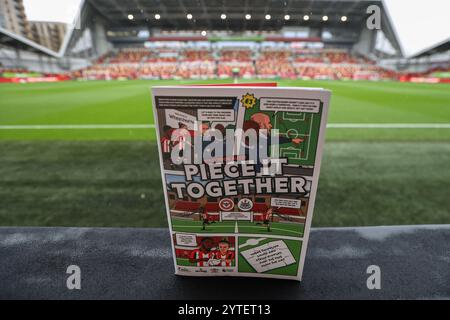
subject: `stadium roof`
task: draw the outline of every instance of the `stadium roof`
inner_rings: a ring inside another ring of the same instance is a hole
[[[131,1],[109,0],[87,0],[108,22],[109,26],[147,26],[151,28],[174,29],[183,30],[204,28],[211,30],[262,30],[279,29],[285,26],[298,26],[300,22],[305,25],[311,26],[318,25],[323,26],[322,16],[326,14],[329,18],[327,25],[334,24],[342,25],[340,19],[344,14],[348,19],[345,25],[358,26],[366,19],[366,8],[371,4],[376,4],[382,7],[381,0],[254,0],[135,0]],[[305,14],[311,15],[307,22],[302,19]],[[245,19],[245,14],[250,14],[252,19]],[[290,15],[289,21],[284,19],[284,15]],[[271,19],[264,19],[267,14],[271,15]],[[160,14],[160,19],[155,19],[155,14]],[[187,19],[187,14],[191,14],[193,19]],[[132,21],[128,18],[130,14],[134,16]],[[226,15],[225,19],[220,18],[222,14]]]
[[[44,54],[49,56],[56,57],[58,56],[58,53],[48,48],[34,42],[24,37],[11,32],[5,29],[0,27],[0,44],[11,47],[24,50],[29,51],[40,54]]]
[[[60,56],[64,56],[69,48],[73,46],[82,33],[86,25],[93,21],[100,21],[102,25],[109,29],[145,28],[149,30],[226,30],[231,32],[280,30],[284,27],[311,27],[320,30],[327,27],[350,30],[358,33],[366,28],[367,8],[374,4],[381,8],[382,30],[386,37],[398,54],[402,56],[402,50],[390,18],[382,0],[215,0],[134,0],[130,1],[112,0],[82,0],[78,23],[80,28],[70,30],[60,51]],[[346,21],[341,21],[341,16],[346,16]],[[308,15],[308,20],[303,19],[303,15]],[[250,19],[244,18],[247,14],[251,15]],[[321,18],[326,15],[327,22]],[[270,19],[266,19],[266,15],[270,15]],[[285,19],[285,15],[289,15],[289,19]],[[227,16],[222,19],[221,15]]]
[[[427,48],[412,56],[411,58],[420,58],[449,51],[450,49],[450,38],[439,43],[434,45],[431,47]]]

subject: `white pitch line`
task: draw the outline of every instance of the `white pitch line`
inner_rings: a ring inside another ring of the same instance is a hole
[[[58,130],[101,129],[155,129],[155,124],[86,124],[72,125],[66,124],[68,125],[0,125],[0,130]],[[391,129],[450,129],[450,123],[329,123],[326,128],[345,129],[384,129],[382,128]]]

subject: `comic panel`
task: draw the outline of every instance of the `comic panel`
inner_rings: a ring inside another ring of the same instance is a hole
[[[160,136],[160,142],[163,161],[163,166],[164,170],[179,171],[183,169],[181,163],[182,161],[192,163],[194,162],[194,153],[201,154],[210,142],[203,138],[209,130],[214,129],[221,133],[221,137],[225,137],[226,130],[230,129],[234,131],[236,124],[236,116],[239,104],[237,98],[211,97],[203,97],[199,99],[195,97],[174,97],[170,98],[158,97],[156,99],[158,106],[157,112]],[[202,145],[196,150],[196,143]],[[186,108],[185,105],[191,105],[193,108]],[[221,138],[223,146],[225,146],[225,141]],[[171,157],[172,153],[176,155],[175,159]]]
[[[246,237],[240,236],[238,240],[238,271],[244,273],[253,273],[292,276],[297,276],[300,259],[300,255],[302,247],[302,242],[297,240],[257,237],[258,236]]]
[[[234,236],[200,235],[188,233],[182,233],[174,232],[173,237],[175,251],[176,263],[179,271],[190,272],[234,272],[236,264],[235,249],[236,242]]]
[[[207,233],[237,233],[278,235],[303,238],[309,202],[309,193],[301,194],[274,194],[262,192],[256,192],[257,185],[249,187],[250,192],[246,193],[243,186],[236,185],[236,192],[234,196],[223,196],[217,197],[205,195],[199,198],[181,190],[181,194],[172,186],[177,185],[183,186],[187,184],[185,175],[166,174],[168,202],[172,229],[178,232]],[[202,180],[197,176],[194,180],[198,187],[202,186],[206,190],[211,182]],[[310,189],[311,182],[307,180],[306,189]]]
[[[314,99],[276,98],[265,97],[257,98],[253,94],[247,93],[241,99],[242,107],[239,111],[240,113],[240,125],[244,131],[251,129],[258,130],[265,129],[269,131],[276,129],[278,133],[278,145],[270,145],[269,155],[276,157],[287,158],[290,165],[301,166],[313,166],[315,160],[322,113],[322,104],[320,100]],[[292,174],[312,175],[313,169],[307,171],[305,167],[301,172],[291,169]]]

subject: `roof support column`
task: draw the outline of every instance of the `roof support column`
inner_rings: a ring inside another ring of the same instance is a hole
[[[104,54],[113,49],[112,45],[111,44],[107,39],[106,31],[103,23],[99,19],[95,19],[92,27],[93,29],[93,48],[96,56],[100,56]]]
[[[16,48],[14,49],[15,53],[15,60],[16,66],[17,68],[21,68],[23,67],[22,65],[22,61],[20,49]]]
[[[364,27],[361,32],[360,35],[358,42],[353,46],[353,51],[360,54],[364,56],[369,56],[373,51],[375,46],[376,36],[378,30],[368,30],[370,29]]]

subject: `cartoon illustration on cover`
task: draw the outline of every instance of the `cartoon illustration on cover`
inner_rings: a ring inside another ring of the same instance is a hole
[[[323,102],[319,99],[300,99],[277,97],[270,97],[270,92],[264,92],[264,96],[243,89],[239,96],[169,97],[155,95],[156,112],[164,183],[178,273],[185,274],[211,274],[224,273],[274,275],[297,277],[301,263],[301,254],[310,204],[311,188],[313,184],[316,157],[323,112]]]

